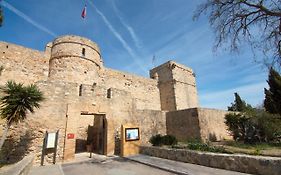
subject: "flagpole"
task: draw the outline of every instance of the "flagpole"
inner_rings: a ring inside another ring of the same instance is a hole
[[[87,8],[87,4],[85,0],[85,4],[83,9],[81,15],[83,22],[83,27],[84,25],[83,29],[84,27],[83,31],[84,29],[84,35],[86,32],[87,28],[85,27],[87,22],[86,21]]]
[[[155,54],[153,54],[152,63],[153,68],[156,67],[155,63],[156,59]]]

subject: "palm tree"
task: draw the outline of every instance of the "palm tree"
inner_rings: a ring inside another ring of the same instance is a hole
[[[0,112],[1,118],[6,120],[6,127],[1,139],[0,144],[0,150],[1,150],[7,135],[9,129],[12,124],[16,124],[23,120],[27,118],[27,113],[29,112],[33,113],[34,112],[34,108],[39,108],[39,102],[40,102],[44,99],[43,96],[42,92],[40,91],[36,85],[32,84],[27,86],[23,86],[23,84],[19,83],[18,84],[13,81],[8,81],[5,86],[0,88],[2,97],[0,99]]]

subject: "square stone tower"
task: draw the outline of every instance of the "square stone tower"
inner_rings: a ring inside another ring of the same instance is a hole
[[[199,106],[198,101],[197,91],[195,79],[195,75],[191,69],[180,64],[176,63],[172,61],[169,61],[151,70],[150,71],[150,77],[158,80],[158,86],[160,91],[161,107],[162,110],[170,111],[179,110],[190,108],[194,108]]]

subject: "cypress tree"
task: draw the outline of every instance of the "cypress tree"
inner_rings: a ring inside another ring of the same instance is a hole
[[[269,86],[269,89],[264,89],[265,96],[264,105],[266,111],[273,114],[280,114],[281,116],[281,77],[279,73],[272,68],[271,67],[269,74],[267,82]]]
[[[239,94],[238,93],[234,93],[235,97],[235,99],[234,103],[230,104],[232,105],[228,107],[228,111],[238,111],[240,112],[248,110],[246,109],[251,109],[252,107],[243,100],[241,98]]]

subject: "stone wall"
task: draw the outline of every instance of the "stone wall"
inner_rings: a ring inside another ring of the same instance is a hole
[[[161,106],[161,110],[171,111],[176,110],[175,92],[174,90],[173,75],[171,70],[171,66],[169,62],[167,62],[151,70],[150,71],[150,77],[158,81],[158,85],[160,92]]]
[[[171,111],[184,109],[198,107],[199,105],[197,94],[197,90],[196,86],[194,73],[191,69],[180,64],[176,63],[172,61],[169,61],[155,68],[150,71],[150,77],[154,79],[158,80],[158,84],[160,91],[161,105],[161,109],[164,110]]]
[[[22,154],[34,153],[35,157],[35,163],[39,164],[41,157],[43,141],[46,131],[51,132],[55,132],[59,129],[59,138],[57,156],[57,160],[59,161],[63,159],[63,153],[65,133],[66,117],[67,103],[65,103],[65,99],[72,94],[68,92],[78,89],[61,82],[56,82],[42,81],[36,83],[40,90],[43,92],[45,99],[41,104],[40,109],[35,110],[34,114],[28,114],[27,118],[24,122],[17,124],[12,125],[9,131],[7,139],[5,144],[10,144],[10,139],[15,145],[15,151],[10,151],[9,154],[4,155],[3,159],[6,158],[10,162],[14,162],[18,160]],[[52,154],[45,156],[45,163],[52,162],[51,155]],[[9,145],[5,146],[5,147],[10,149]]]
[[[198,112],[196,108],[184,110],[179,111],[175,111],[167,112],[166,116],[167,134],[175,136],[179,141],[185,141],[191,139],[201,139],[199,123],[198,118]]]
[[[151,110],[138,110],[134,112],[134,117],[136,121],[136,123],[140,126],[141,132],[141,144],[145,145],[149,144],[149,140],[151,136],[158,134],[165,135],[167,131],[166,130],[166,117],[165,112],[161,111]]]
[[[16,80],[19,82],[28,84],[33,83],[40,80],[46,80],[48,76],[49,68],[49,55],[45,53],[9,43],[4,42],[0,42],[0,66],[3,66],[4,69],[1,74],[0,85],[5,84],[7,80]]]
[[[36,145],[36,141],[42,137],[43,133],[44,132],[40,133],[40,130],[35,130],[36,128],[31,126],[27,123],[21,123],[17,125],[12,125],[9,130],[7,137],[3,146],[0,153],[0,164],[12,164],[17,162],[23,159],[28,154],[33,152],[40,151],[39,145],[35,146]],[[0,129],[1,127],[0,135],[2,135],[3,127],[6,127],[3,121],[4,120],[1,120]]]
[[[83,137],[80,132],[91,123],[92,118],[88,118],[92,115],[87,116],[86,118],[81,116],[81,112],[92,114],[104,114],[107,121],[107,135],[105,139],[107,143],[106,152],[107,155],[115,154],[116,147],[118,147],[118,136],[120,139],[120,128],[123,123],[134,123],[141,126],[142,142],[147,144],[150,137],[156,133],[166,134],[165,123],[166,125],[165,117],[165,113],[157,110],[139,110],[136,108],[137,104],[135,99],[130,92],[123,90],[101,86],[99,84],[93,85],[82,84],[80,93],[80,85],[76,83],[70,83],[55,81],[47,81],[45,82],[38,82],[38,85],[46,96],[46,100],[43,102],[39,112],[34,114],[37,116],[44,115],[52,119],[56,119],[51,125],[55,128],[60,128],[62,136],[61,135],[59,148],[63,148],[63,144],[65,141],[65,147],[58,152],[60,153],[64,152],[63,157],[64,159],[73,158],[75,150],[75,140]],[[75,133],[75,138],[69,140],[65,138],[68,133]],[[61,160],[62,156],[60,154],[57,159]]]
[[[226,111],[213,109],[201,108],[197,108],[198,112],[198,116],[199,122],[200,132],[201,138],[203,141],[206,140],[215,141],[228,140],[232,139],[232,137],[228,131],[225,123],[225,114],[229,113]]]
[[[155,80],[142,77],[131,74],[126,73],[110,69],[105,69],[103,75],[100,80],[100,84],[102,84],[108,88],[114,88],[125,91],[129,92],[131,94],[135,101],[135,108],[140,110],[144,109],[155,110],[161,110],[161,108],[159,90],[157,86],[157,81]]]
[[[70,36],[66,36],[60,37],[54,40],[52,44],[50,63],[50,72],[49,76],[51,80],[59,80],[69,82],[80,83],[80,84],[84,83],[91,84],[96,81],[99,76],[99,71],[103,65],[98,46],[93,42],[88,39],[80,37],[74,36]]]
[[[181,141],[185,141],[191,139],[199,139],[203,141],[208,141],[206,140],[214,141],[218,141],[226,139],[233,139],[228,132],[225,122],[224,124],[226,111],[212,109],[198,108],[192,108],[190,109],[181,110],[177,111],[167,112],[167,134],[173,135]]]
[[[172,66],[173,79],[175,95],[176,106],[176,110],[180,110],[190,108],[200,107],[199,106],[197,91],[195,77],[195,75],[191,69],[183,65],[173,62],[172,63],[171,62]]]
[[[57,161],[74,157],[75,149],[76,139],[85,139],[83,131],[92,121],[92,117],[86,118],[80,113],[88,113],[92,116],[101,115],[105,116],[105,123],[106,131],[104,139],[105,141],[105,154],[109,155],[118,154],[121,126],[123,124],[130,123],[140,126],[141,132],[142,144],[147,144],[150,137],[156,134],[166,134],[166,115],[162,110],[174,110],[198,105],[197,104],[197,95],[195,81],[192,70],[181,65],[170,61],[152,70],[150,75],[155,79],[146,78],[110,69],[103,67],[103,63],[98,46],[93,42],[86,38],[75,36],[62,36],[47,44],[45,52],[37,51],[8,43],[2,42],[0,44],[1,54],[0,66],[3,65],[4,69],[1,76],[0,85],[3,85],[6,81],[10,79],[28,84],[34,83],[38,86],[45,96],[45,100],[41,103],[40,109],[36,110],[34,114],[29,114],[26,121],[17,125],[12,126],[6,144],[15,143],[25,155],[28,153],[34,153],[36,165],[40,162],[42,148],[44,135],[46,131],[53,132],[59,130],[59,138],[57,156]],[[185,128],[189,123],[194,124],[194,120],[187,119],[183,119],[184,123],[177,123],[181,126],[181,130],[186,133],[190,130]],[[8,152],[5,158],[14,159],[18,153]],[[177,128],[176,123],[173,124],[173,119],[168,117],[167,123],[171,124],[172,128]],[[44,157],[47,163],[52,163],[51,154]],[[66,135],[70,133],[75,134],[74,139],[68,139]],[[185,112],[182,112],[177,119],[185,118]],[[211,123],[209,119],[200,121],[203,123]],[[198,127],[199,120],[197,120],[197,124],[194,128]],[[174,132],[178,132],[174,129],[170,130]],[[171,112],[170,116],[175,116]],[[5,126],[2,122],[1,126]]]
[[[178,161],[195,164],[216,168],[218,168],[247,173],[263,175],[281,175],[281,158],[269,157],[259,156],[255,156],[236,154],[226,154],[214,153],[202,152],[180,149],[171,149],[167,148],[155,147],[141,146],[140,153],[152,156]]]
[[[104,68],[100,55],[98,46],[90,40],[84,38],[72,36],[65,36],[56,39],[55,41],[47,44],[45,52],[41,52],[4,42],[0,43],[1,52],[0,54],[1,58],[0,62],[4,67],[0,82],[3,85],[9,79],[28,84],[32,83],[36,83],[45,96],[45,100],[41,104],[40,109],[36,110],[34,114],[29,114],[26,121],[11,127],[6,143],[6,147],[12,145],[19,148],[17,152],[11,151],[7,151],[3,154],[1,160],[12,162],[18,161],[21,157],[16,155],[25,155],[29,153],[34,153],[36,165],[40,162],[42,148],[44,135],[46,131],[53,132],[59,130],[59,139],[57,155],[57,161],[74,156],[75,144],[75,140],[67,140],[67,133],[74,133],[77,138],[84,138],[83,133],[80,131],[91,122],[81,117],[81,112],[89,112],[95,114],[102,114],[106,116],[107,123],[106,154],[114,154],[118,144],[116,141],[120,135],[120,128],[122,123],[133,122],[143,126],[143,143],[147,143],[152,134],[156,132],[156,127],[161,133],[165,133],[165,116],[160,110],[160,98],[159,91],[156,80],[141,77],[117,71]],[[46,163],[52,163],[51,154],[44,157]],[[2,135],[2,129],[5,125],[4,121],[1,121],[0,135]],[[85,55],[81,55],[84,47],[85,49]]]

